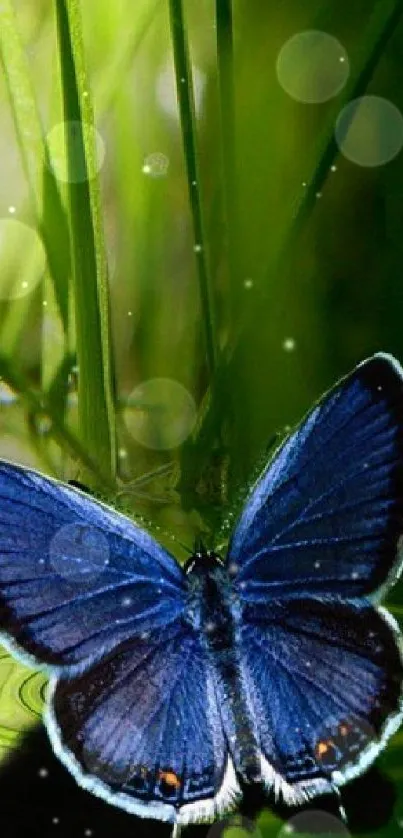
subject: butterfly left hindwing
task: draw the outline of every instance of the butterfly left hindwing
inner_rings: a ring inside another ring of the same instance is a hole
[[[111,803],[137,815],[182,823],[209,819],[236,799],[239,789],[228,755],[214,690],[204,650],[197,636],[193,636],[179,623],[166,630],[128,640],[88,670],[72,679],[61,678],[53,683],[46,722],[55,751],[84,787]]]

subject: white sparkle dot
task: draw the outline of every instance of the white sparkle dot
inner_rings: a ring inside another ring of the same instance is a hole
[[[286,338],[283,342],[282,346],[285,351],[290,352],[294,350],[296,346],[296,341],[292,338]]]
[[[132,315],[132,311],[128,311],[128,316],[131,317]]]
[[[202,251],[202,245],[198,243],[194,245],[194,252],[198,253]]]
[[[58,817],[54,817],[52,820],[53,825],[54,824],[58,824],[60,821]]]
[[[86,829],[84,834],[87,838],[91,838],[92,834],[93,836],[93,831],[90,829]]]
[[[307,182],[303,181],[305,182],[302,182],[302,185],[305,189],[307,186]]]
[[[10,214],[14,214],[16,211],[16,207],[14,206],[9,206],[8,211]]]
[[[28,282],[26,281],[21,282],[22,288],[26,289],[28,286]]]
[[[317,192],[316,194],[316,198],[319,199],[322,197],[322,192]]]
[[[126,449],[122,448],[120,448],[118,452],[118,454],[119,458],[124,459],[127,457],[127,453]]]
[[[47,300],[43,301],[43,306],[46,307],[47,305],[47,301],[45,301]]]
[[[345,62],[345,58],[344,56],[340,56],[339,59],[340,62],[343,63]]]
[[[250,278],[246,278],[243,283],[245,289],[249,289],[253,287],[253,280]]]
[[[331,171],[333,172],[337,171],[337,167],[336,165],[332,165],[331,167]]]
[[[125,607],[129,607],[132,603],[132,599],[129,597],[125,597],[122,601],[122,605]]]
[[[316,569],[319,569],[321,565],[320,561],[316,561],[314,566],[315,566]]]
[[[39,777],[44,778],[48,777],[49,772],[48,769],[44,768],[41,768],[38,773]]]
[[[354,581],[355,580],[359,578],[359,576],[358,572],[354,571],[355,572],[352,572],[351,577]]]

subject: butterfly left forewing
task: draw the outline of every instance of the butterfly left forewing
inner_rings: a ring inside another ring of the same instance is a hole
[[[0,629],[3,641],[13,650],[26,655],[29,662],[61,668],[88,665],[127,638],[169,624],[183,612],[185,597],[184,575],[179,565],[153,538],[127,518],[83,493],[37,473],[2,461],[0,465]]]

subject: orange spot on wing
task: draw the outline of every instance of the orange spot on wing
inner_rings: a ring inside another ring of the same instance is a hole
[[[178,789],[180,788],[181,782],[178,776],[172,771],[165,771],[159,770],[159,776],[160,780],[162,780],[168,785]]]
[[[322,741],[317,744],[316,748],[317,754],[319,757],[323,756],[328,752],[329,748],[328,744],[326,742]]]

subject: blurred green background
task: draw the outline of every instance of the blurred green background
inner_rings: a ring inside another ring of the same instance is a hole
[[[65,479],[83,479],[93,490],[141,519],[182,560],[200,533],[208,543],[225,543],[231,517],[272,439],[295,423],[322,392],[363,358],[380,349],[403,359],[403,162],[399,121],[365,119],[357,133],[358,162],[345,157],[335,140],[335,124],[346,103],[358,96],[377,96],[403,110],[403,2],[341,3],[251,0],[184,0],[183,4],[163,0],[7,1],[0,4],[0,376],[0,455]],[[0,744],[4,757],[41,712],[44,678],[14,662],[5,651],[0,660]],[[402,736],[398,734],[379,761],[400,794],[392,822],[376,835],[397,835],[403,812]],[[336,59],[326,42],[292,54],[287,71],[291,91],[284,88],[279,55],[291,37],[308,29],[334,36],[341,45]],[[171,24],[182,4],[192,75],[178,73],[183,105],[180,116],[174,66],[180,57],[180,35]],[[71,132],[66,153],[64,121],[75,116],[87,120],[87,136]],[[281,823],[266,812],[260,822],[263,835],[277,835]],[[305,96],[313,59],[317,85]],[[398,588],[392,596],[396,614],[403,600]],[[194,108],[185,110],[192,80]],[[73,24],[82,23],[81,46]],[[381,155],[392,134],[392,150]],[[368,152],[374,165],[362,165]],[[84,148],[84,169],[77,165]]]

